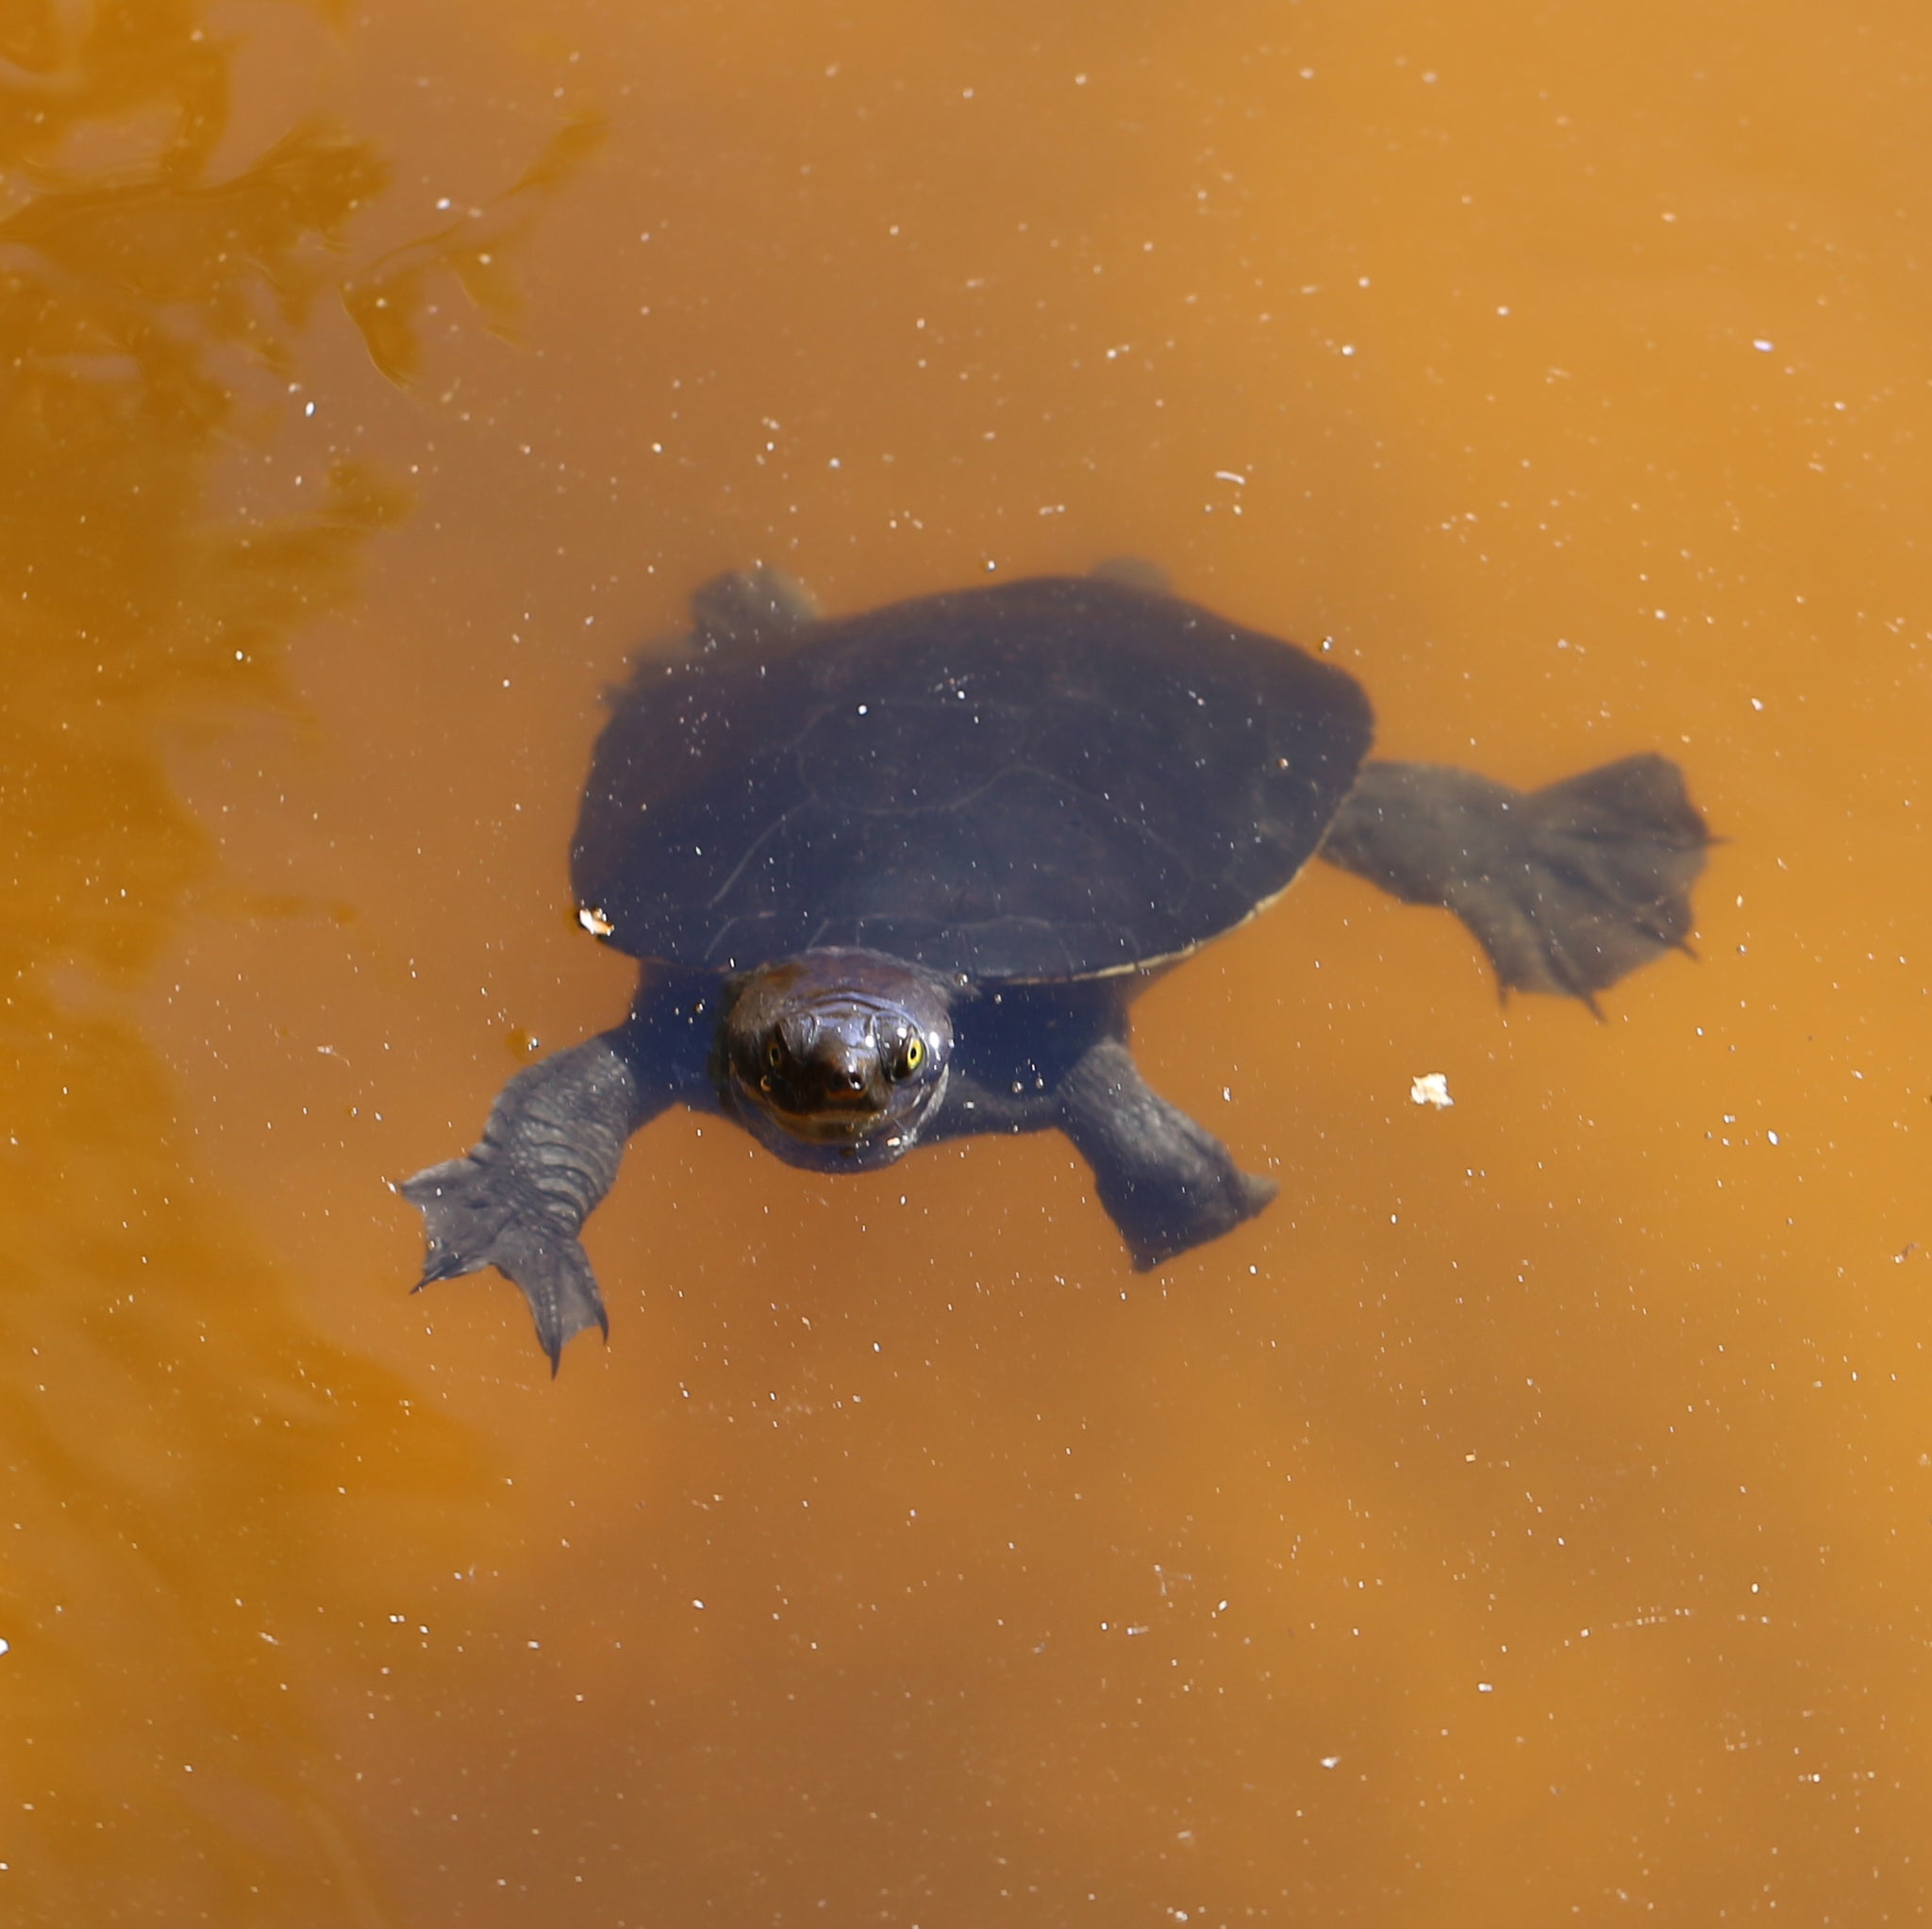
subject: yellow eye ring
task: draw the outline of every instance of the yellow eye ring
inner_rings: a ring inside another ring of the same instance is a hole
[[[768,1066],[774,1070],[780,1068],[784,1056],[782,1045],[774,1039],[768,1041],[765,1056]]]
[[[923,1039],[915,1034],[906,1039],[903,1049],[903,1063],[908,1072],[916,1071],[923,1062],[925,1050]]]

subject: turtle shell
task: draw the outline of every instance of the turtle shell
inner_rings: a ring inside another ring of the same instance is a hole
[[[573,883],[585,923],[623,952],[693,967],[739,971],[817,946],[862,946],[974,980],[1045,981],[1104,975],[1174,957],[1241,921],[1285,889],[1315,851],[1351,787],[1373,735],[1370,704],[1351,675],[1289,644],[1174,598],[1100,578],[1040,578],[928,596],[859,614],[695,642],[686,658],[638,662],[596,745],[573,854]]]

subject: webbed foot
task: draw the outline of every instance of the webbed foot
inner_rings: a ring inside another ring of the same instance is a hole
[[[1063,1128],[1093,1170],[1096,1193],[1127,1246],[1136,1271],[1145,1271],[1231,1230],[1264,1208],[1279,1190],[1275,1181],[1242,1172],[1218,1139],[1146,1086],[1124,1042],[1111,1039],[1091,1048],[1066,1076],[1057,1091]]]
[[[412,1289],[493,1266],[521,1289],[529,1305],[539,1339],[556,1375],[563,1345],[576,1333],[595,1324],[608,1339],[608,1321],[590,1263],[574,1227],[561,1222],[535,1189],[519,1186],[500,1170],[468,1156],[426,1169],[402,1183],[398,1190],[425,1217],[426,1247],[423,1274]]]
[[[1209,1141],[1218,1157],[1204,1158],[1185,1178],[1171,1172],[1123,1177],[1118,1172],[1096,1178],[1096,1192],[1125,1243],[1135,1271],[1149,1272],[1196,1246],[1214,1240],[1260,1212],[1278,1195],[1278,1182],[1240,1170],[1218,1141]]]
[[[567,1049],[520,1073],[498,1095],[480,1142],[466,1156],[423,1170],[398,1188],[425,1215],[427,1242],[424,1272],[415,1289],[492,1265],[524,1291],[555,1374],[565,1341],[593,1323],[608,1336],[608,1319],[577,1231],[613,1183],[626,1137],[665,1103],[658,1081],[640,1082],[637,1055],[652,1050],[648,1025],[635,1023]]]
[[[1326,860],[1357,873],[1407,902],[1441,904],[1455,911],[1483,944],[1503,988],[1572,995],[1596,1010],[1594,994],[1671,949],[1687,951],[1693,917],[1689,894],[1712,840],[1674,763],[1653,753],[1621,759],[1525,794],[1466,772],[1428,765],[1370,764],[1331,829],[1321,854]]]

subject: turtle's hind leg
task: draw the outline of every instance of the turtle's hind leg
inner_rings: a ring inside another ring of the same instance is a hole
[[[1319,853],[1325,860],[1364,876],[1406,902],[1443,905],[1457,913],[1481,941],[1504,988],[1572,995],[1595,1008],[1594,994],[1670,949],[1687,950],[1693,916],[1689,894],[1712,840],[1674,763],[1654,753],[1626,757],[1527,793],[1470,773],[1433,765],[1377,763],[1367,765]]]

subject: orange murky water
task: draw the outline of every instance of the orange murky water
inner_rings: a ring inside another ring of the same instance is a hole
[[[1932,1110],[1924,746],[1931,719],[1932,25],[1917,8],[1077,8],[321,6],[27,0],[0,15],[4,1021],[0,1915],[25,1923],[1110,1923],[1906,1921],[1928,1906],[1923,1794],[1932,1767]],[[420,1231],[386,1183],[467,1144],[516,1063],[617,1019],[630,973],[572,925],[563,861],[601,686],[709,574],[760,557],[797,573],[833,607],[1128,553],[1158,559],[1187,594],[1334,649],[1373,689],[1388,750],[1531,782],[1653,744],[1679,757],[1724,844],[1701,889],[1699,950],[1618,988],[1606,1016],[1496,997],[1465,934],[1328,871],[1149,994],[1137,1031],[1149,1073],[1283,1185],[1268,1215],[1152,1278],[1135,1276],[1062,1142],[972,1143],[842,1185],[787,1171],[716,1122],[658,1121],[589,1234],[614,1322],[550,1379],[513,1290],[492,1279],[408,1298]],[[1409,1102],[1424,1072],[1446,1073],[1452,1110]]]

